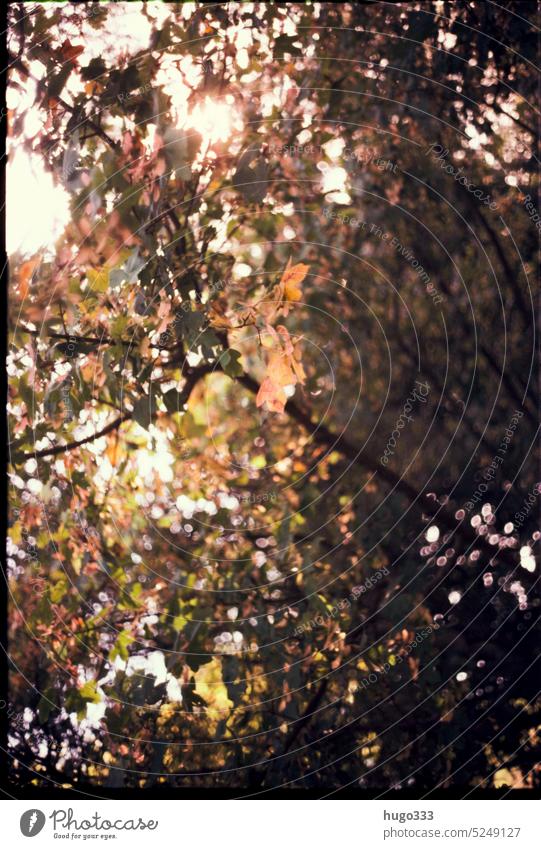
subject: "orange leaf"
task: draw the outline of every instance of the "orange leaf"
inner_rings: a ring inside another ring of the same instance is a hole
[[[280,413],[284,412],[287,397],[282,388],[274,383],[271,378],[266,377],[263,381],[259,389],[256,399],[256,406],[261,407],[266,403],[269,410]]]
[[[295,384],[296,380],[288,361],[289,358],[284,356],[281,352],[272,352],[269,358],[268,369],[268,373],[273,382],[281,387]]]
[[[282,276],[280,283],[286,301],[299,301],[303,295],[300,286],[309,270],[309,266],[300,262],[292,267],[290,259]]]
[[[29,260],[22,263],[19,270],[19,291],[22,298],[25,299],[28,293],[29,283],[33,273],[38,264],[37,260]]]
[[[85,84],[85,93],[89,96],[93,96],[96,92],[96,94],[100,94],[104,89],[103,85],[97,81],[93,80]]]

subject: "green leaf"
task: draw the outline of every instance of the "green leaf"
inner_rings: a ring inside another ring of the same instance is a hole
[[[129,657],[128,646],[134,641],[134,637],[127,631],[122,631],[118,637],[110,653],[109,658],[112,662],[116,657],[120,657],[123,661],[127,661]]]
[[[152,395],[150,396],[142,396],[134,405],[132,416],[134,421],[147,431],[149,426],[156,414],[156,398]]]
[[[241,355],[240,352],[234,349],[229,349],[223,353],[220,359],[220,364],[226,374],[232,378],[241,376],[244,372],[242,365],[240,363],[240,359]]]
[[[106,70],[106,66],[104,60],[100,57],[96,58],[93,58],[86,67],[81,68],[81,77],[86,81],[92,81],[105,74]]]
[[[64,597],[69,589],[67,580],[65,577],[61,577],[52,587],[51,585],[49,593],[50,600],[54,603],[59,603]]]
[[[182,614],[178,614],[173,621],[173,627],[179,632],[183,630],[187,624],[189,620]]]
[[[59,97],[70,75],[73,68],[71,63],[67,62],[59,72],[51,77],[48,84],[46,95],[47,98],[55,98]]]
[[[190,411],[186,411],[180,419],[179,425],[179,429],[183,438],[187,440],[199,437],[204,434],[206,429],[205,425],[199,424],[195,421],[193,415]]]
[[[129,321],[127,315],[118,315],[114,320],[111,325],[110,330],[110,334],[113,339],[118,342],[121,340],[126,329]],[[114,272],[111,272],[112,275]]]

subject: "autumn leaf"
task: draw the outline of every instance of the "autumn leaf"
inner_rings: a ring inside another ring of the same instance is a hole
[[[91,285],[93,291],[101,293],[107,291],[109,284],[109,274],[111,270],[109,266],[105,266],[95,269],[88,269],[86,275]]]
[[[266,377],[261,384],[256,399],[256,405],[258,408],[266,405],[270,411],[280,413],[284,412],[287,397],[283,389],[270,378]]]
[[[218,301],[215,301],[212,305],[209,311],[209,321],[212,326],[219,329],[228,329],[230,326],[230,322],[226,314],[226,309],[224,305]]]
[[[219,719],[223,716],[228,714],[233,707],[233,703],[229,698],[226,685],[223,680],[221,659],[215,657],[209,662],[199,667],[194,676],[195,686],[194,691],[195,695],[202,699],[207,706],[207,715],[212,719]]]
[[[279,285],[286,301],[295,302],[301,300],[302,296],[302,291],[300,286],[309,270],[310,266],[300,263],[292,266],[290,258],[283,274]]]
[[[294,345],[287,329],[284,325],[279,325],[276,329],[282,341],[284,351],[284,355],[289,367],[294,373],[298,382],[304,384],[306,376],[301,360],[302,355],[299,344]]]
[[[55,53],[59,61],[63,62],[74,62],[77,58],[85,49],[83,45],[72,45],[69,40],[65,40],[61,46]]]
[[[301,352],[299,346],[295,346],[290,362],[299,383],[304,384],[306,378],[306,374],[303,367],[301,360]]]
[[[96,94],[100,94],[104,89],[103,85],[97,81],[93,80],[85,84],[85,92],[88,96],[92,96]]]
[[[25,299],[28,293],[29,283],[38,264],[38,260],[29,260],[22,263],[19,270],[19,291],[22,298]]]
[[[256,399],[256,406],[261,408],[264,404],[271,411],[280,413],[284,412],[287,399],[286,387],[293,387],[298,383],[304,383],[306,377],[300,359],[300,350],[294,346],[287,330],[284,326],[280,325],[275,332],[270,326],[267,330],[272,331],[269,336],[274,345],[268,356],[265,378],[260,387]]]

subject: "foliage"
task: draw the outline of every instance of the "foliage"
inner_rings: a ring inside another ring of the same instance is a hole
[[[124,20],[127,4],[11,5],[11,91],[34,95],[9,112],[11,142],[38,159],[70,196],[71,221],[52,249],[11,256],[10,439],[12,502],[9,555],[11,701],[28,719],[11,737],[14,782],[120,787],[331,788],[442,788],[538,784],[540,706],[535,646],[539,638],[536,503],[517,521],[538,481],[533,460],[538,406],[532,375],[535,355],[531,286],[535,268],[536,230],[520,199],[535,194],[535,31],[522,16],[495,4],[442,2],[435,4],[144,4]],[[452,163],[497,206],[492,209],[441,165]]]

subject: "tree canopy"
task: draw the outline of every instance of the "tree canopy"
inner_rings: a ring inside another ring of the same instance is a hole
[[[7,557],[11,717],[9,775],[18,786],[98,787],[105,796],[119,788],[292,789],[437,790],[539,786],[538,402],[535,313],[538,232],[536,133],[537,35],[535,4],[428,3],[151,3],[12,4],[9,12],[8,155],[20,155],[69,202],[69,220],[38,250],[18,243],[10,254],[9,431],[11,510]],[[37,204],[22,180],[9,210]]]

